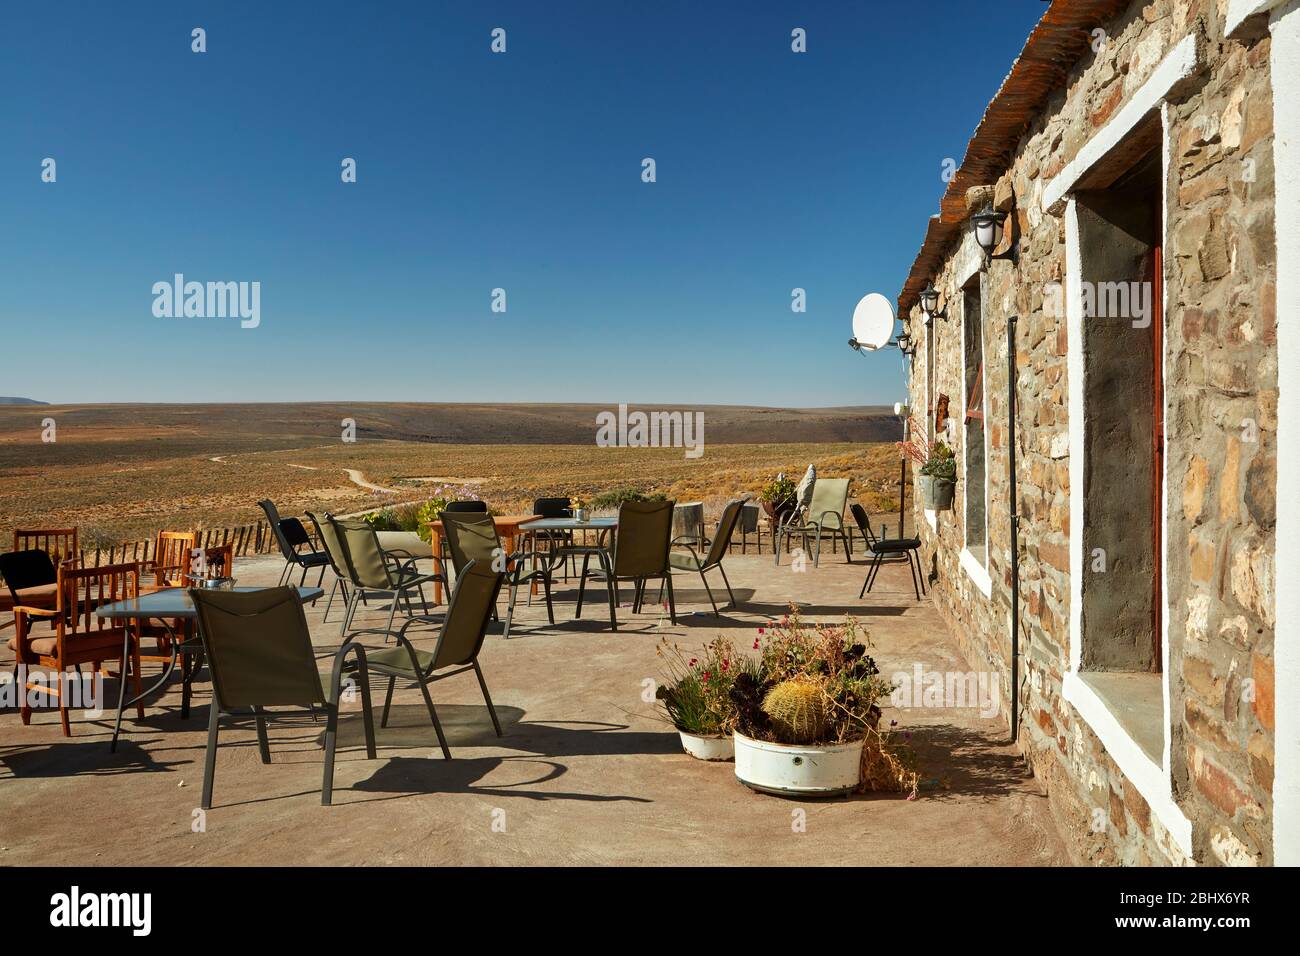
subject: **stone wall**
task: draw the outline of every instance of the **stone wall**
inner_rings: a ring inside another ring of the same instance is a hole
[[[1271,100],[1267,36],[1224,40],[1222,0],[1158,0],[1135,4],[1107,26],[1105,41],[1078,63],[1023,138],[995,192],[997,204],[1015,219],[1021,261],[989,265],[984,308],[990,597],[986,597],[962,564],[964,483],[951,512],[917,518],[934,584],[933,594],[971,661],[1000,674],[1004,695],[1010,694],[1010,534],[1007,469],[1007,317],[1018,315],[1016,342],[1021,560],[1021,744],[1083,860],[1110,863],[1188,863],[1143,798],[1061,692],[1070,662],[1070,530],[1071,490],[1067,325],[1052,290],[1066,279],[1065,210],[1042,208],[1043,189],[1150,76],[1169,50],[1190,34],[1203,38],[1203,70],[1167,106],[1165,213],[1165,594],[1172,777],[1175,802],[1193,823],[1192,862],[1270,863],[1273,750],[1273,550],[1277,376]],[[978,254],[968,234],[934,279],[952,313],[937,326],[936,390],[949,396],[954,414],[947,439],[963,461],[961,416],[969,389],[962,376],[960,287]],[[925,409],[926,350],[921,313],[914,308],[909,327],[920,346],[913,360],[911,403]]]

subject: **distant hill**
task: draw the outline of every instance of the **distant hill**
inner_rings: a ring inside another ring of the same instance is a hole
[[[597,413],[617,410],[617,406],[589,404],[489,404],[332,402],[328,403],[52,405],[60,427],[60,441],[82,442],[165,439],[172,448],[189,441],[204,448],[210,441],[225,449],[293,447],[312,441],[338,441],[342,419],[354,419],[358,440],[375,439],[448,444],[555,444],[590,445],[594,441]],[[823,408],[772,408],[751,406],[630,404],[629,411],[689,411],[703,413],[707,444],[889,442],[901,439],[901,424],[890,408],[879,406]],[[16,410],[0,416],[0,445],[10,436],[26,440],[32,424]]]
[[[0,396],[0,405],[47,405],[49,403],[23,397],[14,397]]]

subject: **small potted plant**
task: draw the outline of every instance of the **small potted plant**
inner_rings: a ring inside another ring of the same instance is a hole
[[[759,501],[775,527],[795,507],[797,486],[794,480],[783,473],[779,473],[776,478],[765,485],[760,493]]]
[[[879,729],[880,701],[890,695],[893,686],[880,676],[875,662],[868,654],[868,635],[852,617],[842,625],[802,623],[793,607],[789,616],[761,631],[755,641],[758,659],[747,659],[732,680],[730,694],[735,710],[735,772],[738,779],[753,790],[787,796],[819,796],[844,794],[865,786],[916,791],[918,777],[908,756],[901,756]]]
[[[903,453],[919,466],[919,484],[922,506],[929,511],[952,511],[957,477],[957,463],[954,453],[944,441],[938,441],[932,447],[926,438],[924,429],[918,427],[914,421],[909,420],[909,440],[897,443]]]
[[[679,733],[685,752],[698,759],[709,761],[724,761],[732,759],[734,752],[732,734],[735,721],[735,710],[730,696],[738,660],[734,645],[726,637],[718,637],[696,656],[689,655],[665,639],[656,651],[665,664],[666,682],[657,687],[656,698],[662,703],[668,719]]]
[[[588,519],[589,510],[585,501],[579,498],[572,497],[569,503],[572,516],[577,522],[586,522]]]

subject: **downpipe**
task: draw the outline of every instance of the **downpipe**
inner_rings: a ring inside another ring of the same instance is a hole
[[[1018,496],[1016,477],[1016,331],[1018,317],[1014,315],[1008,317],[1007,330],[1008,399],[1008,476],[1010,511],[1011,641],[1011,680],[1010,721],[1011,739],[1014,744],[1018,739],[1019,713],[1019,617],[1020,611],[1019,588],[1019,533]]]

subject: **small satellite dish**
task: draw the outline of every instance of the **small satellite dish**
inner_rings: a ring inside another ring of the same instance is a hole
[[[873,351],[883,348],[889,343],[894,331],[895,317],[892,305],[884,295],[872,292],[866,295],[860,300],[855,308],[852,322],[854,337],[862,347]]]

